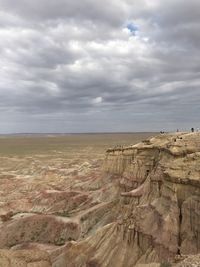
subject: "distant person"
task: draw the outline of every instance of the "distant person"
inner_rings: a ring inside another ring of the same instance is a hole
[[[197,128],[197,132],[199,132],[199,128]]]
[[[194,128],[192,126],[191,131],[192,132],[194,132]]]

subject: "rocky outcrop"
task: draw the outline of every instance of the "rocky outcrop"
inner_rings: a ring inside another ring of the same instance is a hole
[[[174,134],[162,134],[144,141],[138,144],[125,147],[120,146],[107,150],[102,169],[101,164],[102,155],[99,151],[100,158],[96,160],[98,155],[96,149],[91,153],[90,147],[78,153],[76,149],[73,157],[67,153],[65,157],[59,158],[57,153],[54,157],[38,156],[21,158],[15,157],[1,158],[0,191],[0,266],[30,266],[77,267],[145,267],[176,266],[199,267],[200,241],[200,133],[178,133]]]
[[[54,266],[81,266],[112,267],[110,266],[125,267],[142,266],[145,264],[174,262],[175,258],[184,254],[195,254],[200,253],[200,133],[177,133],[175,134],[165,134],[157,136],[133,146],[108,149],[103,167],[105,175],[113,178],[118,185],[118,189],[117,203],[116,207],[118,214],[117,220],[103,227],[81,242],[70,242],[67,247],[64,253],[55,260]]]
[[[110,172],[120,171],[120,186],[122,190],[121,196],[125,198],[132,198],[137,199],[137,206],[133,206],[133,211],[131,215],[133,224],[135,229],[139,228],[141,233],[149,235],[152,239],[154,244],[154,248],[162,247],[164,251],[164,255],[159,255],[158,251],[155,252],[161,260],[165,256],[168,258],[175,254],[195,254],[200,252],[200,211],[199,207],[200,199],[200,133],[192,134],[185,134],[162,135],[143,142],[137,145],[119,150],[108,150],[105,163],[105,171]]]

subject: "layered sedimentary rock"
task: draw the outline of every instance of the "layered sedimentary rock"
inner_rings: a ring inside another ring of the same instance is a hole
[[[175,134],[162,134],[144,141],[136,145],[131,145],[127,147],[118,146],[107,150],[102,168],[99,160],[94,159],[95,155],[87,155],[81,154],[81,159],[85,157],[82,162],[77,161],[77,153],[74,160],[63,158],[46,159],[24,158],[1,158],[0,191],[0,266],[7,267],[18,266],[87,267],[160,267],[161,262],[166,267],[168,262],[178,267],[199,267],[200,243],[200,133],[177,133]]]
[[[108,150],[105,165],[106,172],[121,173],[120,186],[122,190],[121,196],[130,200],[132,198],[137,199],[137,204],[135,212],[132,212],[133,220],[135,228],[139,227],[141,232],[150,235],[155,243],[155,247],[160,246],[170,254],[179,253],[198,253],[200,249],[200,238],[199,234],[200,230],[200,141],[200,134],[188,134],[162,135],[143,142],[143,143],[130,147],[119,150]]]
[[[124,267],[143,266],[143,264],[174,262],[183,255],[200,253],[200,133],[178,133],[174,134],[165,134],[155,137],[133,146],[110,149],[107,152],[103,168],[106,177],[111,177],[118,187],[118,194],[115,198],[115,210],[119,214],[113,222],[99,229],[87,238],[78,242],[69,242],[62,254],[57,257],[53,266],[79,266]]]
[[[0,266],[6,267],[17,266],[46,266],[45,257],[39,256],[48,254],[49,258],[48,262],[52,266],[54,259],[64,251],[70,240],[74,240],[79,241],[94,233],[97,229],[115,220],[117,216],[115,199],[118,189],[113,180],[108,177],[102,177],[101,166],[101,160],[95,152],[91,153],[90,147],[83,151],[80,150],[80,154],[71,154],[67,151],[67,157],[59,158],[58,154],[48,157],[46,155],[20,158],[16,157],[0,157],[0,223]],[[29,255],[35,251],[38,256],[33,259]]]

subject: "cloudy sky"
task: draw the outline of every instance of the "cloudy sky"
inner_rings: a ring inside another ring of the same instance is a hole
[[[72,0],[0,0],[0,133],[29,132],[92,132],[127,131],[154,131],[162,129],[168,130],[185,129],[200,126],[200,0],[194,0]]]

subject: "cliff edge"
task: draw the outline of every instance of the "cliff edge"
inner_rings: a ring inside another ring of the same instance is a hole
[[[177,133],[175,134],[162,134],[144,141],[138,144],[127,147],[119,147],[107,150],[103,167],[105,177],[112,180],[117,192],[111,201],[115,201],[115,219],[110,223],[100,228],[88,237],[78,242],[69,242],[63,254],[58,257],[53,266],[87,266],[106,267],[161,266],[156,264],[164,263],[177,264],[181,266],[181,260],[187,258],[188,255],[195,255],[200,253],[200,133]],[[190,266],[200,266],[200,262],[199,264]]]

